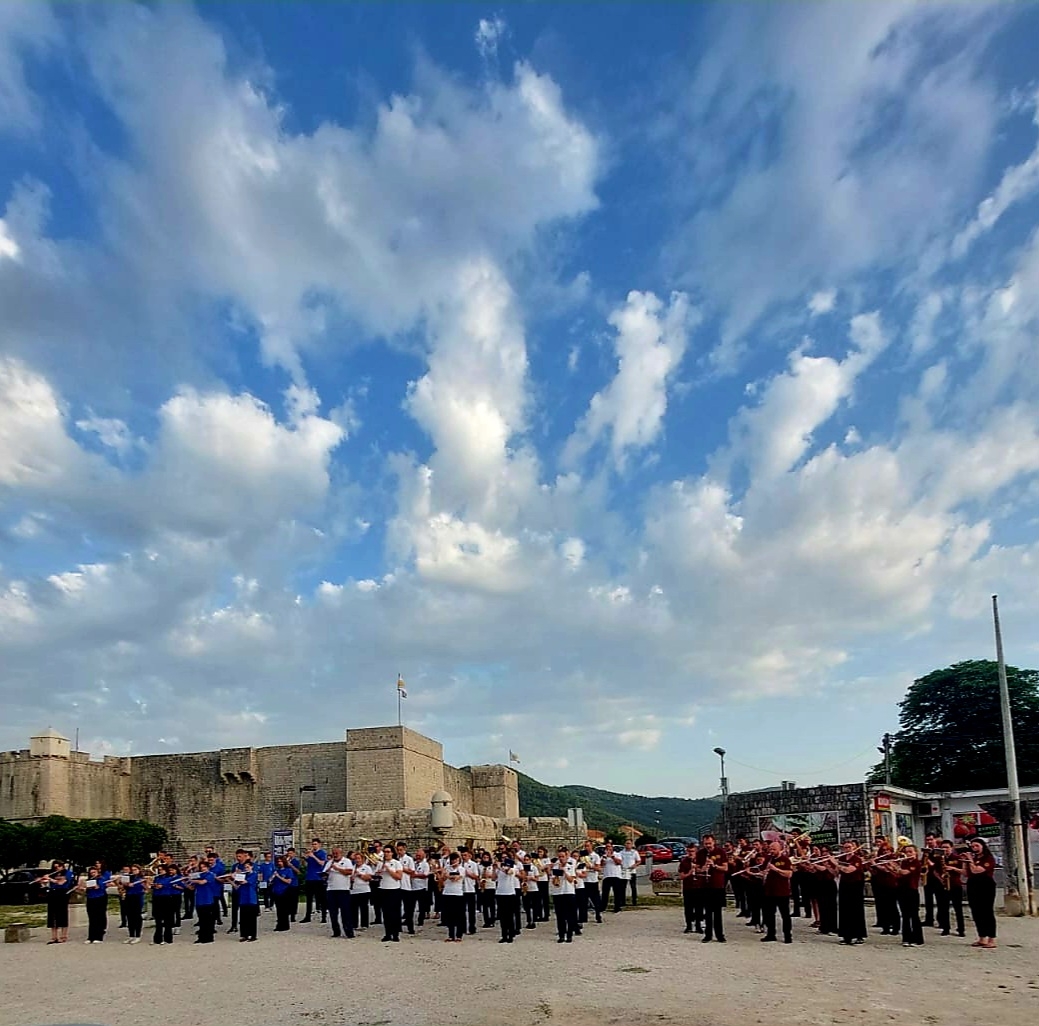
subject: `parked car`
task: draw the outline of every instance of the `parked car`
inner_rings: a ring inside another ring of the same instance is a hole
[[[659,863],[670,862],[675,858],[673,850],[669,846],[660,844],[653,843],[640,846],[637,850],[644,860]]]
[[[0,875],[0,905],[11,905],[39,904],[45,901],[45,893],[37,881],[47,874],[48,870],[39,868],[19,868]]]

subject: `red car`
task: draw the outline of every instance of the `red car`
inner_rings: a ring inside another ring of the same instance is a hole
[[[653,843],[639,846],[637,850],[645,861],[651,861],[655,863],[663,863],[672,861],[674,857],[672,849],[666,845],[658,844]]]

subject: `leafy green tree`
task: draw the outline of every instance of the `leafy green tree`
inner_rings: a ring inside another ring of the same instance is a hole
[[[899,706],[900,729],[893,737],[891,752],[892,784],[925,792],[1005,787],[1006,777],[997,665],[993,660],[965,661],[930,673],[914,681]],[[1019,778],[1022,784],[1039,783],[1039,671],[1006,667],[1015,739]],[[874,782],[883,782],[885,769],[883,761],[874,768],[869,778]]]
[[[9,869],[18,867],[38,861],[37,838],[32,828],[24,824],[4,820],[0,820],[0,868]]]
[[[92,819],[76,820],[61,816],[51,816],[35,824],[23,827],[25,832],[23,856],[16,864],[34,863],[42,859],[64,858],[81,867],[100,859],[110,868],[130,863],[145,863],[150,861],[151,853],[161,849],[166,844],[167,834],[163,828],[144,821],[108,819]],[[10,827],[21,824],[5,824]]]

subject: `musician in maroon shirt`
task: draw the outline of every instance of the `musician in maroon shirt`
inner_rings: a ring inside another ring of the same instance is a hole
[[[785,943],[792,943],[790,907],[792,864],[780,841],[772,841],[769,846],[767,857],[761,872],[763,883],[763,916],[766,933],[761,942],[776,942],[776,915],[778,910],[781,917]]]
[[[864,906],[864,889],[865,873],[859,845],[852,841],[845,841],[842,846],[844,852],[834,860],[838,873],[838,931],[842,943],[850,945],[863,943],[867,936]]]
[[[697,866],[704,882],[702,893],[705,917],[703,944],[715,939],[719,942],[725,942],[722,919],[722,911],[725,905],[728,864],[728,856],[716,843],[714,835],[708,833],[703,836],[701,848],[697,854]]]
[[[702,933],[703,907],[702,899],[703,889],[701,885],[703,880],[697,871],[697,844],[689,843],[686,847],[686,854],[680,861],[678,869],[678,879],[681,881],[685,921],[685,933]]]
[[[983,839],[975,837],[971,839],[969,852],[964,856],[964,866],[967,871],[967,896],[978,939],[972,946],[991,949],[996,947],[996,921],[994,911],[996,891],[994,876],[996,865],[996,860]]]
[[[902,947],[923,946],[924,940],[922,926],[920,920],[920,887],[923,870],[923,863],[915,846],[911,844],[903,846],[899,858],[892,871],[897,879],[896,894],[902,921]]]

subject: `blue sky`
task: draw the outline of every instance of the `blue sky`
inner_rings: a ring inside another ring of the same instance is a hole
[[[1003,4],[537,5],[43,5],[0,5],[0,745],[15,749],[44,724],[74,732],[95,755],[335,739],[345,728],[393,721],[397,672],[408,681],[407,723],[441,740],[455,764],[519,757],[542,780],[693,797],[717,789],[716,745],[727,748],[732,788],[857,779],[870,763],[908,682],[942,664],[992,655],[989,594],[999,592],[1010,661],[1036,667],[1039,540],[1039,95],[1039,8]]]

